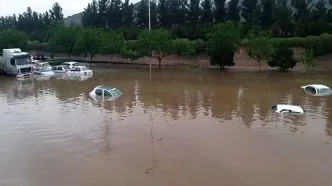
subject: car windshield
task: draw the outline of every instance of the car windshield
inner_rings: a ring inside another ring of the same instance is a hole
[[[114,89],[116,90],[112,90],[113,94],[117,96],[119,96],[123,94],[119,89]]]
[[[49,68],[43,67],[39,70],[42,72],[46,72],[51,71]]]
[[[48,63],[43,63],[42,66],[50,66],[50,64]]]
[[[31,64],[31,59],[29,55],[16,55],[18,56],[14,56],[16,63],[16,65],[22,65]]]
[[[63,68],[66,70],[70,70],[70,68],[68,66],[64,65],[63,64]]]
[[[85,71],[90,70],[88,67],[83,67],[82,70]]]

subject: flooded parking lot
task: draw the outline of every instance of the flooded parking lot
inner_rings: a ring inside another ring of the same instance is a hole
[[[92,78],[65,79],[43,78],[31,80],[18,81],[8,77],[0,77],[0,186],[108,186],[112,185],[121,186],[218,186],[222,185],[233,186],[295,186],[330,186],[332,182],[331,170],[332,164],[332,97],[315,97],[306,94],[299,86],[314,83],[320,83],[332,87],[332,78],[327,72],[316,75],[310,75],[291,73],[246,73],[242,72],[221,74],[217,71],[193,71],[166,69],[161,71],[153,70],[151,82],[148,69],[123,69],[101,70],[96,69]],[[108,85],[118,87],[124,94],[115,100],[107,102],[97,102],[87,94],[97,85]],[[302,106],[306,111],[304,115],[284,116],[272,112],[271,105],[279,103],[288,103]]]

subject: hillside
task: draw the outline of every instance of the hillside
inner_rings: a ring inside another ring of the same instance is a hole
[[[80,25],[81,23],[81,18],[83,14],[83,12],[79,12],[81,13],[74,14],[65,18],[64,17],[64,21],[65,25],[70,25],[72,23]]]

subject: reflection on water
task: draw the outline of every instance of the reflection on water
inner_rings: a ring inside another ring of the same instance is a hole
[[[309,84],[314,79],[324,84],[330,81],[328,75],[305,76],[291,73],[283,74],[229,73],[184,71],[166,70],[154,72],[150,83],[148,70],[114,70],[110,71],[101,71],[82,81],[63,78],[51,78],[47,80],[33,80],[17,81],[10,78],[0,77],[0,185],[118,185],[264,185],[330,185],[332,181],[329,171],[332,164],[331,152],[332,120],[332,100],[328,97],[314,97],[307,94],[299,87],[303,84]],[[125,93],[115,101],[96,102],[87,94],[96,86],[101,84],[115,86]],[[307,111],[302,115],[282,115],[274,113],[270,106],[275,104],[292,104],[301,106]]]

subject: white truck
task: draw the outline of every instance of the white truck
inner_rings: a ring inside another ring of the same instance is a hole
[[[6,74],[11,75],[18,77],[31,77],[33,74],[33,65],[31,61],[30,55],[26,52],[22,52],[20,48],[13,48],[9,49],[3,49],[3,54],[1,59],[0,60],[0,71],[1,71]]]

